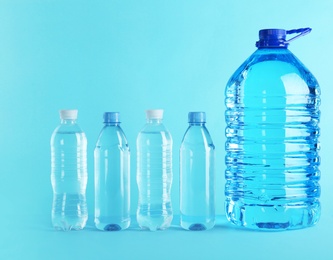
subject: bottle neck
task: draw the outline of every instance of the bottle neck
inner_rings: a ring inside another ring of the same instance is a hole
[[[292,53],[286,48],[258,48],[254,53],[254,55],[256,55],[260,56],[265,59],[265,56],[270,56],[270,59],[275,59],[276,56],[280,56],[291,55]],[[273,57],[271,56],[272,54],[273,56]]]
[[[154,118],[152,119],[148,118],[147,121],[147,123],[152,124],[161,124],[162,123],[162,119]]]
[[[189,122],[189,126],[205,126],[205,122]]]
[[[288,48],[284,47],[261,47],[256,50],[260,52],[273,53],[288,53],[290,52]]]
[[[107,126],[119,126],[120,124],[120,122],[105,122],[104,125]]]
[[[61,124],[69,125],[73,125],[77,123],[76,120],[77,119],[61,119]]]

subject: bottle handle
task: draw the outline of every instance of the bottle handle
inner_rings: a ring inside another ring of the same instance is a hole
[[[286,43],[289,43],[294,40],[298,38],[306,35],[311,32],[312,29],[310,28],[302,28],[298,29],[294,29],[286,31],[286,34],[293,34],[297,33],[299,34],[294,37],[286,41]]]

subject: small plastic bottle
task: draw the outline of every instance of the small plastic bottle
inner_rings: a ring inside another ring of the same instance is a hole
[[[320,187],[319,183],[320,175],[319,167],[320,163],[319,153],[320,88],[317,81],[311,72],[288,50],[288,46],[291,41],[310,32],[310,27],[295,30],[271,29],[259,30],[259,40],[256,44],[258,49],[242,64],[232,76],[227,84],[225,104],[227,108],[225,114],[227,126],[226,131],[226,184],[225,188],[226,202],[226,215],[229,221],[235,225],[258,230],[276,230],[297,229],[312,226],[318,222],[320,214]],[[286,40],[287,35],[296,33],[296,37]]]
[[[86,200],[87,172],[87,140],[85,134],[76,123],[78,110],[60,110],[61,123],[54,131],[51,138],[51,181],[53,189],[52,223],[56,229],[67,231],[74,229],[75,230],[84,229],[88,216]]]
[[[172,181],[172,137],[162,122],[163,116],[163,110],[146,110],[147,122],[138,135],[137,140],[137,181],[139,193],[139,199],[137,213],[137,222],[142,229],[147,229],[153,231],[166,229],[170,226],[173,216],[171,202],[171,197],[170,193]]]
[[[94,152],[95,168],[95,224],[97,229],[107,231],[116,231],[126,229],[130,226],[130,151],[125,134],[120,126],[119,112],[104,112],[104,126],[98,138]]]
[[[206,117],[205,112],[190,112],[188,115],[189,126],[183,138],[180,149],[180,221],[181,227],[187,230],[207,230],[213,228],[215,221],[215,206],[214,183],[214,152],[215,148],[210,135],[205,125],[206,121]]]

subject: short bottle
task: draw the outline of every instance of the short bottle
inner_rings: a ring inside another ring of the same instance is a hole
[[[117,112],[104,112],[104,126],[99,135],[94,152],[95,172],[95,224],[97,229],[107,231],[115,231],[127,229],[130,225],[130,151],[126,137],[120,125],[120,114]]]
[[[79,230],[85,227],[88,217],[86,198],[87,174],[87,140],[85,134],[81,129],[77,123],[77,110],[60,110],[61,123],[54,131],[51,138],[51,181],[53,189],[52,223],[56,229],[65,231],[74,230]]]
[[[207,230],[213,228],[215,224],[215,214],[214,159],[214,152],[215,148],[211,137],[205,125],[206,121],[206,116],[205,112],[190,112],[188,115],[189,126],[183,138],[180,148],[180,223],[182,228],[195,231],[202,230]]]
[[[258,230],[276,230],[297,229],[312,226],[318,222],[320,214],[320,204],[319,200],[320,192],[319,149],[320,89],[317,81],[311,72],[287,49],[290,41],[310,32],[310,27],[295,30],[271,29],[259,30],[259,41],[255,44],[258,48],[238,69],[231,77],[226,88],[226,147],[226,184],[225,188],[226,202],[226,215],[229,221],[235,225]],[[286,36],[295,33],[299,34],[287,41]]]
[[[163,124],[163,110],[146,110],[147,122],[143,128],[139,133],[137,139],[137,181],[139,193],[139,197],[137,213],[137,222],[142,229],[147,229],[153,231],[166,229],[170,226],[173,216],[171,201],[172,167],[172,136]]]

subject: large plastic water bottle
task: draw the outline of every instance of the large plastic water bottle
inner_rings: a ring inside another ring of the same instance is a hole
[[[205,112],[190,112],[188,115],[189,126],[183,138],[180,149],[180,223],[183,228],[189,230],[204,230],[213,228],[215,221],[215,208],[214,185],[214,146],[210,135],[205,125],[206,121],[206,117]]]
[[[171,202],[171,197],[170,193],[172,181],[172,137],[162,122],[163,116],[163,110],[146,110],[147,122],[138,135],[137,140],[137,181],[139,193],[139,199],[137,213],[137,222],[142,229],[147,229],[153,231],[166,229],[170,226],[173,216]]]
[[[98,229],[108,231],[115,231],[128,228],[130,224],[130,151],[125,134],[120,126],[119,112],[106,112],[104,115],[104,126],[100,134],[94,151],[95,169],[95,224]]]
[[[86,200],[87,170],[87,140],[85,134],[78,125],[76,121],[78,110],[60,110],[61,123],[54,131],[51,138],[51,181],[53,189],[52,223],[56,229],[68,231],[72,229],[77,230],[82,229],[85,227],[88,216]]]
[[[226,87],[226,160],[226,185],[225,189],[226,201],[226,214],[229,221],[237,225],[253,229],[270,230],[299,229],[316,224],[320,215],[320,187],[318,182],[320,178],[319,163],[319,118],[320,90],[316,79],[310,72],[287,48],[290,41],[310,32],[310,28],[296,30],[266,29],[259,32],[260,39],[256,44],[258,50],[251,55],[232,76]],[[299,33],[296,37],[286,41],[287,34]]]

